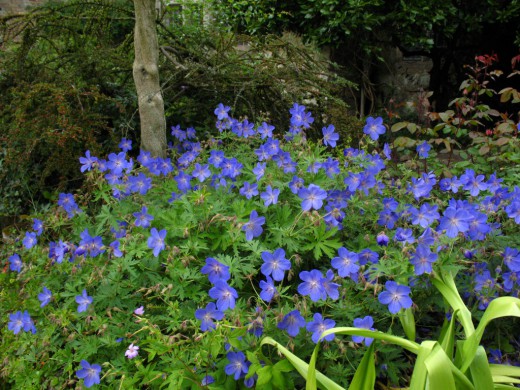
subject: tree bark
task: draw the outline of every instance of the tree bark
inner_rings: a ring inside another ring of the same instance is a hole
[[[155,8],[155,0],[134,0],[135,16],[135,26],[134,41],[135,59],[133,65],[133,76],[137,92],[141,131],[141,149],[150,152],[153,157],[166,157],[167,146],[166,139],[166,123],[164,113],[164,104],[160,87],[158,61],[159,51],[156,27]]]

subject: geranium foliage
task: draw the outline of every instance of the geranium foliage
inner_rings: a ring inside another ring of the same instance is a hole
[[[499,295],[518,296],[520,265],[518,225],[520,187],[502,185],[499,174],[486,176],[469,169],[459,176],[441,177],[443,170],[420,172],[391,162],[392,146],[379,143],[386,129],[380,118],[369,118],[363,139],[357,147],[345,147],[331,124],[322,130],[323,139],[317,142],[306,141],[305,132],[312,128],[314,119],[306,107],[295,103],[289,110],[291,127],[287,131],[233,117],[224,104],[215,111],[218,136],[199,142],[196,130],[173,127],[168,158],[161,159],[133,150],[127,139],[120,143],[121,150],[104,157],[85,152],[77,168],[86,174],[86,184],[80,194],[60,194],[56,206],[19,230],[5,233],[8,243],[1,248],[4,267],[0,277],[0,351],[0,380],[19,388],[54,388],[80,385],[113,388],[196,388],[229,389],[251,387],[266,389],[303,388],[303,381],[293,365],[263,340],[277,340],[281,347],[308,361],[321,334],[329,328],[354,326],[367,329],[362,337],[326,336],[316,368],[336,383],[347,386],[368,346],[376,352],[377,375],[384,384],[403,385],[409,382],[415,358],[400,349],[369,337],[376,330],[420,340],[437,336],[444,318],[452,314],[431,282],[440,272],[453,274],[462,296],[476,317]],[[518,361],[517,324],[511,321],[498,323],[483,337],[491,360]],[[429,159],[428,150],[421,148],[415,158]],[[417,329],[410,329],[409,315],[415,317]]]

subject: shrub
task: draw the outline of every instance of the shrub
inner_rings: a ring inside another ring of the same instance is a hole
[[[366,327],[419,340],[439,337],[435,324],[450,312],[430,283],[438,273],[452,273],[467,305],[476,317],[499,295],[518,295],[518,187],[508,188],[494,174],[486,178],[469,169],[459,178],[441,178],[434,172],[418,174],[389,160],[392,151],[366,136],[363,149],[333,147],[331,129],[324,130],[329,146],[305,140],[305,132],[312,127],[312,114],[302,105],[294,104],[290,110],[293,129],[283,137],[271,136],[269,126],[259,123],[252,127],[231,117],[229,106],[217,107],[219,136],[197,143],[195,130],[174,127],[171,158],[155,160],[142,151],[135,162],[129,156],[131,143],[122,141],[120,152],[109,154],[106,160],[87,152],[80,160],[86,178],[84,190],[77,195],[61,193],[56,207],[38,218],[28,230],[5,232],[8,243],[1,248],[4,267],[1,274],[0,329],[3,360],[0,370],[5,382],[22,388],[71,386],[79,382],[112,387],[235,388],[255,385],[259,388],[302,388],[304,384],[291,363],[281,358],[261,337],[271,337],[297,356],[307,361],[322,330],[332,327],[364,323]],[[328,340],[316,368],[335,382],[343,384],[350,380],[365,350],[361,341],[336,338]],[[377,343],[377,376],[385,383],[397,385],[409,382],[413,358],[392,345]],[[482,342],[489,350],[501,348],[500,360],[518,361],[515,337],[516,322],[494,323]],[[388,305],[382,290],[406,295],[400,306]],[[412,314],[418,326],[414,333],[399,324]],[[371,119],[362,131],[374,135],[370,123],[383,127],[378,119]]]

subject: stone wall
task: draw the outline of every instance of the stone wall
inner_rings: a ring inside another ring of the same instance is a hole
[[[24,12],[31,8],[41,4],[46,0],[0,0],[0,15],[16,14]]]
[[[385,64],[379,66],[375,73],[374,78],[379,97],[383,105],[387,104],[390,98],[397,102],[407,102],[411,103],[417,101],[418,95],[429,89],[430,79],[430,74],[433,64],[429,58],[421,56],[404,57],[401,51],[397,48],[389,48],[382,54],[385,59]]]

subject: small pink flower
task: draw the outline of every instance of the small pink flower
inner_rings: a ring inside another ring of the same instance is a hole
[[[134,358],[139,355],[138,354],[139,347],[138,346],[134,346],[133,342],[128,348],[126,352],[125,351],[125,356],[132,360]]]
[[[140,307],[135,310],[134,309],[134,314],[139,315],[143,315],[144,313],[144,306],[140,306]]]

